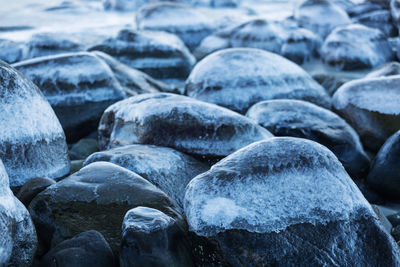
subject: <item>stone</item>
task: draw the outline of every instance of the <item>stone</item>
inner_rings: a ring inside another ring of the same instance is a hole
[[[385,230],[389,233],[391,232],[393,226],[392,225],[389,221],[384,214],[384,213],[381,208],[377,205],[371,205],[372,208],[375,213],[380,221]]]
[[[119,102],[109,107],[104,113],[99,125],[99,142],[100,150],[131,144],[149,144],[174,148],[179,151],[200,157],[209,158],[219,158],[224,157],[249,144],[272,136],[268,131],[246,117],[224,108],[211,104],[199,101],[188,97],[164,93],[157,94],[142,94]]]
[[[342,117],[354,128],[361,138],[364,147],[376,153],[383,143],[400,128],[400,92],[397,87],[400,81],[400,75],[395,76],[362,79],[349,82],[340,87],[333,96],[333,107],[338,114]]]
[[[397,212],[397,213],[389,215],[388,217],[387,215],[387,218],[394,227],[396,227],[400,225],[400,212]]]
[[[368,78],[372,78],[385,77],[395,75],[400,75],[400,63],[398,62],[392,61],[394,62],[390,62],[380,67],[369,73],[364,77]]]
[[[186,91],[187,95],[193,98],[222,106],[241,113],[245,113],[249,107],[256,103],[264,100],[279,99],[296,99],[308,101],[324,107],[330,108],[330,98],[324,89],[301,68],[292,62],[278,55],[258,49],[248,48],[232,48],[219,51],[212,54],[203,59],[195,66],[186,82]]]
[[[375,3],[367,2],[362,2],[364,3],[359,3],[348,9],[347,12],[350,17],[355,17],[374,11],[381,10],[383,9],[381,5]]]
[[[22,45],[18,44],[18,43],[11,40],[5,39],[0,39],[0,60],[2,60],[8,63],[13,63],[18,61],[21,60],[22,54]]]
[[[78,160],[87,158],[90,155],[98,151],[98,143],[96,139],[90,138],[83,138],[73,145],[69,151],[69,155],[71,160]]]
[[[94,162],[103,161],[110,162],[130,170],[136,173],[158,187],[176,202],[180,208],[183,208],[183,199],[186,185],[190,182],[190,180],[199,174],[208,170],[208,166],[189,156],[170,148],[153,146],[154,145],[139,145],[129,145],[95,153],[89,156],[83,164],[85,166]]]
[[[90,230],[79,234],[70,239],[63,241],[44,255],[37,267],[111,267],[115,266],[113,253],[109,245],[102,235],[98,231]]]
[[[149,182],[135,173],[111,163],[105,162],[95,162],[83,168],[77,172],[39,193],[32,201],[29,206],[30,212],[43,247],[48,248],[54,247],[63,241],[85,231],[95,230],[101,233],[107,241],[114,252],[118,251],[121,239],[121,226],[125,213],[130,209],[140,206],[155,208],[174,218],[181,218],[176,207],[167,195]]]
[[[400,1],[398,0],[391,0],[390,4],[391,16],[395,25],[397,25],[397,27],[400,31]]]
[[[337,27],[325,40],[321,49],[321,59],[328,64],[344,70],[367,69],[376,67],[390,61],[394,58],[393,52],[385,34],[379,30],[370,28],[360,24],[353,24],[342,27]]]
[[[92,46],[89,50],[93,51],[96,50],[106,53],[114,57],[118,60],[132,68],[135,68],[149,75],[154,78],[164,80],[182,80],[186,79],[195,63],[195,59],[188,50],[181,40],[172,34],[166,32],[154,31],[139,31],[128,29],[122,29],[115,38],[109,38],[97,45]]]
[[[160,211],[152,208],[144,207],[137,207],[128,211],[124,218],[122,228],[122,235],[120,259],[121,266],[194,266],[191,257],[191,250],[185,230],[180,222]]]
[[[393,23],[392,17],[389,10],[377,10],[367,13],[363,14],[354,18],[354,21],[360,24],[362,24],[366,26],[371,28],[375,28],[380,30],[387,36],[396,36],[397,34],[397,30],[394,24]]]
[[[0,266],[6,266],[27,267],[31,266],[37,247],[37,238],[34,226],[27,210],[24,206],[13,194],[9,187],[9,178],[1,160],[0,161],[0,243]]]
[[[80,170],[81,169],[83,164],[85,160],[83,159],[79,160],[71,160],[71,167],[70,174],[72,174]]]
[[[20,62],[13,66],[25,75],[35,83],[41,90],[51,105],[60,121],[65,132],[68,142],[75,142],[94,131],[97,127],[101,115],[105,108],[117,101],[123,99],[126,95],[111,69],[104,61],[94,55],[87,52],[78,52],[37,58]]]
[[[349,17],[345,11],[331,1],[329,0],[306,0],[301,3],[295,10],[294,15],[295,20],[298,22],[299,26],[308,29],[322,37],[323,39],[330,34],[330,33],[335,27],[346,25],[352,23]]]
[[[43,177],[45,178],[34,178],[26,182],[21,188],[16,196],[25,206],[26,207],[28,207],[33,198],[48,187],[56,183],[53,179],[47,178]]]
[[[184,4],[171,2],[159,2],[142,6],[136,13],[136,23],[139,30],[164,31],[177,35],[185,44],[189,49],[193,49],[199,45],[202,40],[216,30],[216,26],[213,25],[213,21],[206,15],[200,12],[196,9]]]
[[[105,10],[129,11],[136,11],[142,6],[149,3],[160,2],[164,1],[171,2],[180,2],[184,3],[186,1],[184,0],[133,0],[135,1],[129,0],[103,0],[103,5]]]
[[[10,187],[16,187],[21,186],[30,179],[37,177],[41,177],[58,178],[68,174],[70,166],[67,151],[67,147],[64,133],[58,120],[51,107],[39,89],[29,80],[14,68],[0,60],[0,114],[2,114],[0,120],[0,128],[3,130],[0,138],[0,158],[3,162],[10,179]]]
[[[400,167],[398,163],[400,159],[400,130],[393,135],[388,139],[385,142],[380,149],[374,160],[367,178],[367,183],[374,189],[382,194],[382,195],[400,200]]]
[[[364,150],[357,134],[349,124],[337,115],[329,110],[325,109],[304,101],[294,100],[270,100],[257,103],[249,109],[246,115],[268,130],[276,136],[289,136],[303,138],[315,141],[325,146],[335,154],[352,177],[363,178],[367,175],[369,168],[369,159]]]
[[[385,230],[369,204],[364,198],[333,153],[318,143],[304,139],[289,137],[278,137],[254,143],[234,153],[217,163],[208,171],[194,178],[187,187],[184,206],[190,231],[213,247],[213,252],[204,247],[196,258],[203,264],[208,266],[213,264],[233,266],[296,265],[305,266],[344,265],[355,266],[376,265],[395,266],[400,264],[400,251],[393,239]]]

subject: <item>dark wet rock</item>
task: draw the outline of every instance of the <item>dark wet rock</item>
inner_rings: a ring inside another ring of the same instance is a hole
[[[13,63],[18,61],[21,60],[22,54],[22,46],[19,44],[13,41],[5,39],[0,39],[0,60],[2,60],[8,63]]]
[[[42,245],[46,248],[53,247],[65,240],[84,231],[93,230],[99,231],[105,238],[114,252],[119,249],[121,238],[121,226],[124,215],[128,210],[138,206],[143,206],[158,209],[175,218],[180,217],[171,199],[162,191],[135,173],[111,163],[105,162],[95,162],[83,168],[79,171],[43,191],[34,198],[30,205],[30,212]]]
[[[169,32],[178,36],[185,44],[189,49],[193,49],[199,45],[203,38],[209,35],[216,30],[216,26],[213,25],[211,18],[191,7],[183,4],[170,2],[161,2],[150,4],[144,6],[136,12],[136,22],[139,30],[165,31]]]
[[[102,43],[89,48],[89,50],[97,50],[102,51],[114,57],[123,63],[131,67],[142,71],[155,78],[167,80],[170,79],[185,79],[189,74],[191,69],[195,62],[194,58],[179,38],[166,32],[139,31],[128,29],[124,29],[119,32],[117,37],[107,39]]]
[[[208,170],[208,166],[187,155],[170,148],[153,146],[154,145],[129,145],[95,153],[87,158],[83,166],[85,166],[93,162],[102,161],[107,161],[128,169],[138,174],[162,190],[176,202],[181,209],[183,206],[183,199],[186,185],[190,182],[190,180],[199,174]]]
[[[38,57],[53,55],[71,52],[83,51],[84,47],[76,40],[70,36],[63,33],[39,33],[34,35],[25,43],[24,59],[28,59]]]
[[[114,256],[109,245],[102,235],[97,231],[91,230],[79,234],[70,239],[66,240],[62,242],[52,249],[45,255],[43,257],[37,267],[110,267],[114,267]]]
[[[171,90],[168,85],[154,79],[148,75],[136,69],[130,67],[120,62],[107,54],[100,51],[95,51],[92,53],[100,58],[105,61],[112,70],[116,78],[128,96],[131,96],[144,93],[152,93]]]
[[[220,105],[241,113],[245,113],[250,106],[260,101],[274,99],[296,99],[305,100],[326,107],[330,108],[330,99],[325,90],[302,69],[297,65],[286,59],[278,55],[257,49],[245,48],[233,48],[216,52],[208,56],[196,65],[192,71],[186,82],[186,91],[188,96],[204,101]]]
[[[115,77],[111,69],[104,61],[92,54],[85,52],[71,53],[33,59],[20,62],[13,65],[20,71],[35,83],[41,90],[51,105],[60,121],[69,142],[77,141],[95,130],[102,113],[109,105],[125,97],[125,93]]]
[[[317,34],[324,38],[336,27],[346,25],[351,23],[350,19],[345,11],[331,1],[327,0],[305,0],[295,11],[294,16],[300,27],[304,27]]]
[[[396,36],[397,34],[397,30],[393,23],[393,21],[389,10],[378,10],[363,14],[354,18],[354,20],[358,23],[362,24],[371,28],[375,28],[380,30],[387,36]]]
[[[137,207],[128,211],[124,218],[122,228],[122,236],[120,258],[121,266],[179,266],[184,267],[189,266],[193,266],[193,262],[191,256],[191,251],[186,234],[181,222],[156,209],[144,207]]]
[[[68,158],[66,141],[64,133],[58,120],[51,107],[38,88],[24,76],[13,68],[0,60],[0,112],[1,116],[0,121],[1,130],[0,145],[0,158],[3,162],[8,174],[10,178],[10,187],[22,186],[27,180],[37,177],[42,177],[57,178],[68,174],[70,166]]]
[[[387,217],[391,224],[395,227],[399,226],[400,224],[400,212],[397,213],[393,214],[392,214],[388,216]]]
[[[381,5],[373,3],[368,2],[364,2],[355,5],[346,10],[348,11],[347,12],[350,17],[356,17],[373,11],[382,10],[383,8]]]
[[[395,240],[398,241],[398,245],[400,242],[400,226],[395,227],[392,231],[392,233],[391,233]]]
[[[292,265],[309,266],[340,265],[344,262],[350,266],[380,265],[395,266],[400,264],[400,252],[395,242],[384,229],[368,203],[357,188],[333,153],[318,143],[304,139],[288,137],[278,137],[252,144],[227,157],[213,166],[209,171],[198,176],[189,183],[185,197],[185,210],[190,230],[200,238],[208,242],[215,249],[211,254],[207,247],[203,247],[199,264],[210,265],[215,264],[233,266],[261,266],[268,265],[283,266]]]
[[[391,224],[384,214],[384,213],[380,207],[381,206],[375,205],[371,205],[373,210],[378,217],[382,225],[388,233],[390,233],[392,229],[393,226]]]
[[[374,78],[390,76],[395,75],[400,75],[400,63],[395,61],[386,64],[371,72],[366,75],[366,78]]]
[[[16,196],[26,207],[28,207],[33,198],[48,187],[56,183],[53,179],[47,178],[33,178],[25,183],[21,188]]]
[[[319,72],[312,74],[312,78],[318,82],[321,86],[325,88],[329,95],[333,95],[338,88],[347,82],[351,81],[358,78],[363,78],[361,77],[353,77],[350,75],[336,75],[331,72]]]
[[[398,131],[388,139],[386,141],[380,149],[376,156],[371,168],[370,172],[367,178],[367,183],[373,188],[384,196],[393,198],[400,199],[400,167],[399,163],[400,157],[400,131]]]
[[[81,169],[83,164],[85,160],[81,159],[82,160],[71,160],[71,167],[70,174],[72,174],[80,170]]]
[[[84,159],[88,157],[90,155],[98,151],[98,143],[96,139],[90,138],[83,138],[73,145],[72,146],[69,151],[69,155],[71,160],[75,160]]]
[[[13,194],[9,187],[9,178],[0,159],[0,240],[0,266],[27,267],[31,266],[37,246],[37,239],[35,229],[28,212],[24,206]]]
[[[306,29],[300,29],[292,31],[283,45],[282,45],[280,54],[294,62],[298,64],[302,64],[307,61],[309,61],[313,58],[319,56],[319,52],[322,44],[322,41],[320,37],[316,35],[312,32]]]
[[[387,201],[383,197],[378,194],[367,185],[364,180],[357,179],[353,179],[354,182],[357,186],[363,195],[370,204],[383,204]]]
[[[345,119],[356,131],[359,135],[365,147],[371,151],[376,152],[386,140],[400,128],[400,91],[397,89],[400,82],[400,75],[394,76],[356,80],[345,84],[337,90],[333,97],[333,106],[337,113]]]
[[[365,153],[359,138],[357,134],[350,125],[337,115],[329,110],[325,109],[304,101],[292,100],[272,100],[260,102],[250,108],[246,115],[268,130],[276,136],[288,136],[304,138],[315,141],[327,147],[336,155],[350,175],[359,178],[364,177],[367,173],[369,169],[369,159]]]
[[[224,157],[249,144],[272,136],[268,131],[247,118],[230,110],[211,104],[199,101],[188,97],[164,93],[158,94],[144,94],[121,101],[109,107],[103,114],[99,127],[99,143],[100,149],[104,149],[131,144],[150,144],[167,147],[171,147],[183,152],[207,158],[219,158]]]
[[[371,28],[358,24],[351,24],[351,25],[336,28],[326,39],[321,49],[321,56],[324,62],[344,70],[362,69],[369,68],[373,68],[383,64],[393,59],[393,53],[386,36],[380,30]]]

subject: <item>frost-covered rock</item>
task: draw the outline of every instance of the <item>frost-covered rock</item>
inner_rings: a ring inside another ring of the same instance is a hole
[[[400,63],[398,62],[393,61],[393,62],[388,63],[375,70],[371,72],[366,75],[366,78],[374,78],[390,76],[395,75],[400,75]]]
[[[36,251],[37,243],[37,238],[34,226],[27,210],[23,205],[13,194],[9,187],[9,178],[1,160],[0,161],[0,266],[8,266],[27,267],[31,266]]]
[[[13,65],[16,68],[35,83],[41,90],[50,103],[61,123],[69,141],[76,141],[92,132],[96,129],[102,113],[109,105],[125,97],[125,93],[115,77],[111,69],[104,61],[92,54],[85,52],[71,53],[39,58],[23,61]]]
[[[13,41],[5,39],[0,39],[0,60],[2,60],[8,63],[13,63],[18,61],[21,60],[22,54],[22,45],[19,44]]]
[[[224,157],[245,146],[256,141],[266,139],[272,136],[268,131],[247,118],[230,110],[211,104],[195,100],[188,97],[164,93],[158,94],[144,94],[121,101],[111,106],[104,112],[99,127],[99,141],[100,149],[108,149],[115,146],[120,146],[137,143],[142,144],[151,144],[160,146],[171,147],[183,152],[205,157]]]
[[[129,145],[95,153],[87,158],[83,165],[83,167],[93,162],[102,161],[107,161],[128,169],[138,174],[162,190],[176,202],[181,209],[183,206],[183,199],[186,185],[197,175],[208,170],[208,166],[187,155],[170,148],[153,146],[154,145]]]
[[[48,187],[56,183],[53,179],[47,178],[42,178],[38,177],[40,178],[34,178],[26,182],[20,189],[16,195],[17,198],[27,207],[28,207],[33,198]]]
[[[387,36],[396,36],[397,34],[397,30],[395,27],[389,10],[377,10],[367,13],[366,13],[354,18],[353,20],[358,23],[362,24],[371,28],[375,28],[380,30]]]
[[[400,252],[394,241],[384,229],[368,203],[357,188],[333,153],[321,145],[310,140],[288,137],[278,137],[252,144],[227,157],[213,166],[209,171],[198,176],[189,183],[185,197],[185,210],[190,230],[204,240],[209,241],[216,251],[210,254],[208,249],[203,248],[198,255],[202,265],[255,266],[273,265],[280,266],[294,265],[307,266],[343,265],[354,266],[373,266],[377,265],[396,266],[400,264]]]
[[[357,80],[346,83],[337,90],[333,97],[333,107],[356,131],[359,135],[365,147],[373,151],[377,151],[384,142],[388,138],[400,128],[400,92],[399,88],[400,80],[400,74],[395,76],[383,77]]]
[[[352,24],[350,25],[336,28],[326,39],[321,49],[321,56],[324,62],[341,69],[346,70],[369,68],[373,68],[392,60],[394,55],[386,36],[380,30],[371,28],[358,24]]]
[[[161,2],[157,3],[145,5],[136,12],[136,22],[139,30],[165,31],[169,32],[178,36],[185,44],[189,49],[193,49],[199,45],[203,38],[209,35],[216,30],[216,26],[213,25],[213,20],[209,17],[190,6],[179,3],[167,2]]]
[[[0,126],[1,130],[0,139],[0,158],[3,162],[10,178],[10,187],[22,186],[28,180],[35,177],[41,177],[58,178],[68,174],[70,165],[67,153],[67,147],[64,133],[58,120],[51,107],[37,87],[23,75],[10,66],[0,60]]]
[[[391,14],[393,21],[397,26],[400,31],[400,0],[391,0],[390,6]]]
[[[97,231],[91,230],[79,234],[70,239],[64,241],[52,249],[45,255],[43,257],[37,267],[71,267],[75,266],[84,267],[114,267],[114,256],[109,245],[102,235]]]
[[[315,141],[327,147],[336,155],[350,175],[360,178],[367,174],[369,167],[369,160],[362,146],[359,138],[356,132],[344,120],[334,113],[329,110],[325,109],[304,101],[292,100],[271,100],[258,103],[251,107],[246,115],[267,129],[276,136],[290,136],[304,138]]]
[[[182,222],[178,221],[162,212],[153,208],[143,207],[137,207],[128,211],[124,218],[122,226],[122,236],[120,258],[121,266],[193,266],[193,262],[191,256],[191,251]]]
[[[299,29],[292,31],[281,48],[280,54],[294,62],[298,64],[302,64],[307,61],[311,60],[314,56],[315,57],[319,56],[319,52],[322,44],[322,41],[320,37],[316,35],[312,32],[306,29],[299,28]]]
[[[335,28],[339,26],[350,24],[351,20],[345,11],[331,1],[329,0],[306,0],[297,7],[294,13],[294,17],[298,23],[300,27],[304,27],[317,34],[324,38]]]
[[[68,239],[84,231],[93,230],[99,231],[110,245],[114,252],[119,249],[121,238],[121,225],[125,214],[129,209],[139,206],[143,206],[158,209],[174,218],[180,218],[175,206],[170,198],[163,192],[149,182],[133,172],[108,162],[95,162],[83,168],[72,175],[49,187],[34,198],[30,205],[30,212],[38,233],[45,248],[53,247],[64,240]]]
[[[302,69],[297,65],[278,55],[257,49],[245,48],[233,48],[219,51],[208,56],[198,63],[192,71],[186,82],[186,91],[189,96],[204,101],[220,105],[241,113],[245,113],[250,106],[260,101],[274,99],[297,99],[309,101],[325,107],[330,107],[330,99],[325,90]]]
[[[355,17],[374,11],[381,10],[384,8],[380,5],[375,3],[367,2],[361,2],[363,3],[359,3],[347,9],[347,12],[350,17]]]
[[[242,2],[242,0],[192,0],[191,3],[192,5],[199,6],[207,6],[215,8],[234,8],[239,6]]]
[[[89,50],[97,50],[102,51],[114,57],[123,63],[129,66],[140,70],[155,78],[168,80],[169,79],[178,79],[183,80],[188,76],[195,61],[194,57],[190,53],[181,40],[175,36],[166,32],[146,31],[137,31],[129,29],[124,29],[119,32],[117,37],[107,39],[102,43],[89,48]]]
[[[130,67],[120,62],[107,54],[100,51],[94,51],[93,54],[100,58],[110,67],[114,74],[116,78],[124,90],[127,95],[131,96],[144,93],[153,93],[161,91],[170,91],[170,86],[154,79],[148,75],[136,69]]]
[[[388,139],[383,145],[376,156],[371,168],[370,172],[367,178],[367,183],[373,188],[384,196],[393,198],[400,199],[400,168],[399,164],[400,158],[400,131],[398,131]]]
[[[181,0],[103,0],[103,5],[106,10],[128,11],[135,11],[139,9],[142,6],[149,3],[164,2],[162,1],[169,2],[180,2],[184,3],[189,1]]]
[[[52,55],[66,53],[71,52],[84,51],[84,46],[70,36],[63,33],[39,33],[33,35],[27,42],[24,46],[24,59],[28,59],[32,58]]]

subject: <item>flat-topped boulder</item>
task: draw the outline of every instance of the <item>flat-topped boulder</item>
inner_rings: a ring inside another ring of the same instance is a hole
[[[60,124],[52,108],[36,85],[15,69],[4,62],[0,61],[0,113],[1,114],[0,124],[2,131],[0,138],[0,158],[3,162],[10,178],[10,187],[16,187],[21,186],[28,180],[37,177],[59,178],[69,173],[70,163],[68,157],[65,136]]]
[[[300,67],[294,63],[278,55],[258,49],[246,48],[232,48],[216,52],[206,57],[197,64],[192,71],[186,82],[186,92],[188,96],[207,102],[219,105],[244,114],[250,106],[256,103],[264,100],[279,99],[296,99],[308,101],[324,107],[330,108],[330,98],[323,87],[314,80]]]
[[[209,171],[194,178],[187,187],[185,198],[185,211],[190,230],[202,241],[198,243],[201,247],[194,248],[199,265],[251,266],[273,265],[278,266],[290,265],[313,266],[332,265],[345,263],[351,266],[363,265],[380,265],[395,266],[400,264],[400,252],[392,237],[386,231],[370,206],[333,153],[318,143],[304,139],[289,137],[278,137],[254,143],[230,155],[213,166]]]
[[[104,112],[98,129],[100,149],[104,149],[131,144],[149,144],[173,148],[179,151],[206,158],[219,158],[224,157],[249,144],[272,136],[268,131],[246,117],[227,109],[218,106],[193,99],[188,97],[164,93],[157,94],[142,94],[119,102],[111,106]]]

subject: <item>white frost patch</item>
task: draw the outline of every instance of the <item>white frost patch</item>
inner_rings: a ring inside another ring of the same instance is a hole
[[[201,212],[201,219],[211,224],[218,225],[222,227],[228,227],[239,215],[243,217],[246,213],[246,210],[241,207],[236,205],[234,201],[231,199],[220,197],[210,199],[206,201],[202,211]]]
[[[136,208],[129,210],[125,216],[123,221],[122,230],[124,232],[129,229],[133,229],[135,231],[150,233],[159,230],[165,229],[171,225],[175,222],[175,220],[162,212],[156,209],[145,207],[136,207]]]

